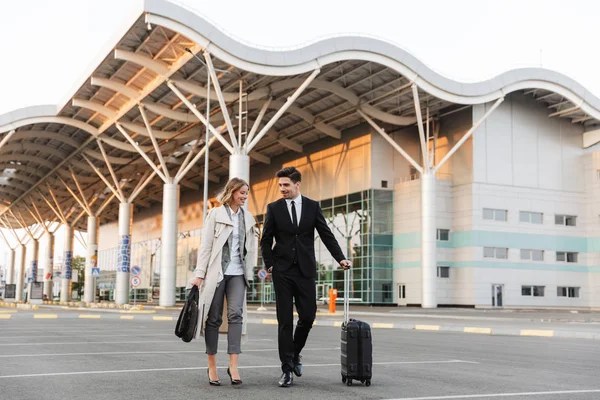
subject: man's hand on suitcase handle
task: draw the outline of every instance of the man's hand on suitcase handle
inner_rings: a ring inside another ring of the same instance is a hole
[[[350,269],[352,264],[351,261],[347,260],[342,260],[340,263],[341,266],[344,270],[349,269]]]

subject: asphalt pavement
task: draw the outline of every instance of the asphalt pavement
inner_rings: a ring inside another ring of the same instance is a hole
[[[173,335],[173,320],[143,319],[72,318],[76,311],[52,310],[56,318],[33,318],[26,312],[12,313],[13,318],[0,320],[0,400],[49,399],[210,399],[225,398],[249,400],[278,398],[295,399],[447,399],[600,399],[600,385],[597,373],[600,366],[600,348],[597,341],[561,338],[482,335],[437,331],[374,329],[374,374],[371,387],[355,384],[352,388],[341,384],[339,327],[317,325],[312,330],[304,355],[305,374],[290,389],[276,387],[280,372],[277,350],[277,329],[274,325],[258,323],[248,324],[248,335],[240,360],[240,371],[244,384],[235,388],[226,381],[227,354],[218,355],[219,374],[224,386],[210,387],[206,377],[206,360],[203,341],[183,342]],[[226,337],[221,337],[220,348],[225,349]],[[165,310],[160,316],[167,316],[174,311]]]

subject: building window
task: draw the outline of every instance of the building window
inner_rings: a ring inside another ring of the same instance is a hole
[[[451,232],[447,229],[437,229],[437,240],[440,241],[449,241],[449,232]]]
[[[538,224],[542,224],[543,222],[543,213],[535,212],[531,212],[521,211],[519,214],[520,222]]]
[[[580,296],[580,288],[578,287],[558,287],[557,290],[557,296],[560,297],[579,298]]]
[[[557,215],[559,214],[555,215],[555,224],[557,225],[572,226],[576,226],[576,222],[577,218],[576,216],[566,215]]]
[[[521,260],[542,261],[544,260],[544,251],[542,250],[537,250],[521,249],[520,254]]]
[[[522,296],[544,297],[545,287],[546,286],[522,286]]]
[[[578,261],[578,253],[576,252],[556,252],[556,261],[563,262],[573,263],[577,263]]]
[[[484,258],[508,259],[508,248],[488,247],[484,247]]]
[[[437,277],[440,278],[449,278],[450,272],[450,267],[448,266],[438,266],[437,269]]]
[[[483,211],[483,219],[488,220],[503,221],[507,221],[507,210],[494,209],[484,208]]]

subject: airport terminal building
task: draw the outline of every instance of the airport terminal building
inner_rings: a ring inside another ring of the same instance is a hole
[[[29,276],[49,287],[59,285],[68,293],[74,231],[87,232],[86,301],[115,301],[121,305],[134,299],[170,305],[185,298],[185,289],[195,267],[205,211],[217,205],[215,196],[231,176],[246,178],[251,184],[248,208],[262,227],[267,204],[279,198],[275,172],[284,166],[295,166],[303,173],[302,194],[318,201],[342,249],[353,262],[350,293],[343,293],[343,274],[316,235],[318,271],[317,298],[325,298],[332,287],[355,302],[367,305],[499,307],[600,307],[600,152],[600,100],[568,77],[543,69],[514,70],[482,83],[463,84],[442,77],[397,46],[368,37],[337,37],[294,50],[272,51],[252,48],[231,38],[190,10],[163,0],[147,0],[123,35],[114,40],[62,105],[31,107],[0,116],[0,219],[6,231],[28,227],[31,235],[4,237],[6,283],[16,285],[17,301]],[[270,275],[263,282],[256,277],[247,301],[275,301]],[[65,226],[65,249],[53,249],[53,233],[59,225]],[[64,260],[63,274],[54,280],[52,259],[58,252]],[[139,267],[139,286],[130,287],[132,267]],[[256,271],[264,267],[260,256]]]

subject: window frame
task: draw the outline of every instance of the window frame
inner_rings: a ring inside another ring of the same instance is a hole
[[[450,279],[450,266],[444,265],[438,265],[437,268],[437,278],[444,279]],[[445,272],[446,270],[447,272],[447,276],[441,276],[443,275],[441,272],[443,268]]]
[[[450,240],[450,229],[437,229],[436,234],[436,241],[449,242]],[[445,240],[441,239],[441,235],[442,231],[446,232],[447,236],[447,239]]]
[[[508,222],[508,210],[504,209],[497,209],[484,207],[482,213],[482,218],[485,220],[501,222]],[[492,218],[487,218],[486,215],[486,211],[491,212],[492,214]],[[498,219],[498,213],[503,213],[504,219]]]
[[[577,222],[578,216],[574,215],[566,214],[555,214],[555,219],[554,223],[555,225],[564,226],[575,227],[577,226]],[[569,223],[570,219],[574,223],[570,224]],[[559,218],[561,219],[561,222],[558,222]]]
[[[526,211],[519,211],[519,222],[522,223],[527,223],[531,224],[542,225],[544,220],[544,215],[542,212]],[[533,219],[534,214],[535,215],[539,215],[540,217],[540,221],[536,223]],[[527,215],[525,216],[527,216],[526,220],[524,220],[523,216]]]

